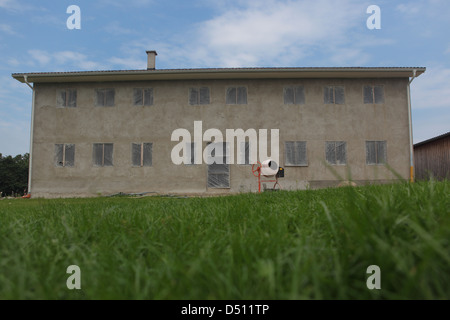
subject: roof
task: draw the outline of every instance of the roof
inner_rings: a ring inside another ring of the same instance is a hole
[[[422,67],[333,67],[329,68],[319,67],[288,67],[284,68],[212,68],[190,69],[174,69],[130,70],[88,71],[56,72],[26,73],[13,73],[12,77],[23,83],[85,82],[112,81],[168,80],[195,80],[218,79],[270,79],[301,78],[407,78],[412,77],[415,71],[417,77],[425,72],[426,68]]]
[[[450,132],[446,132],[448,133],[443,134],[427,140],[421,142],[413,145],[415,146],[413,147],[419,147],[426,144],[442,139],[449,137],[450,137]]]

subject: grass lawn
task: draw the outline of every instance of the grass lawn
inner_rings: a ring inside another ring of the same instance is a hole
[[[157,197],[131,198],[127,197],[47,200],[39,199],[0,200],[0,299],[269,299],[450,299],[450,181],[408,184],[253,194],[212,198],[169,198]],[[81,290],[69,290],[65,284],[69,276],[65,271],[72,264],[81,268]],[[381,271],[381,290],[368,290],[366,283],[368,278],[367,267],[378,265]]]

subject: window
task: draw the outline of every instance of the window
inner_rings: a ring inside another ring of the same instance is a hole
[[[384,102],[384,86],[364,86],[363,92],[364,96],[364,104],[383,104]]]
[[[303,85],[298,87],[290,87],[284,88],[284,104],[292,104],[301,105],[305,104],[305,93]]]
[[[97,89],[96,92],[96,106],[110,107],[114,106],[115,94],[115,90],[113,89]]]
[[[228,89],[227,87],[226,100],[226,104],[247,104],[247,88],[245,87],[229,87]]]
[[[324,103],[327,104],[345,104],[345,100],[344,87],[342,86],[328,86],[324,87]]]
[[[132,165],[136,167],[152,166],[152,143],[133,143],[132,146]]]
[[[111,143],[97,143],[93,145],[93,161],[95,166],[113,166],[113,144]]]
[[[285,165],[288,166],[308,166],[307,159],[306,146],[306,142],[302,141],[287,141],[289,142],[285,142]]]
[[[329,142],[326,142],[326,160],[329,164],[336,165],[346,165],[346,142],[340,141],[333,141]]]
[[[149,106],[153,105],[153,89],[151,88],[144,88],[146,89],[140,88],[136,88],[134,89],[133,100],[133,105],[136,106]]]
[[[221,142],[219,143],[208,143],[209,147],[212,148],[210,154],[208,154],[208,164],[213,160],[210,158],[215,158],[215,153],[216,149],[222,148],[222,158],[218,161],[222,163],[215,163],[208,165],[208,171],[207,184],[208,188],[230,188],[230,166],[227,159],[229,152],[228,147],[230,146],[226,143]]]
[[[71,107],[73,108],[77,106],[77,91],[73,89],[64,89],[66,90],[62,90],[58,91],[57,96],[57,106],[60,107]]]
[[[369,165],[377,165],[386,164],[387,162],[387,145],[386,141],[366,141],[366,163]]]
[[[205,105],[210,104],[210,89],[207,87],[202,87],[200,88],[190,88],[189,91],[189,104],[192,105]]]
[[[239,164],[245,165],[249,165],[251,164],[250,161],[250,142],[241,142],[240,149],[240,154],[241,158],[239,162]]]
[[[73,144],[55,144],[55,165],[58,167],[74,167],[75,153],[75,145]]]

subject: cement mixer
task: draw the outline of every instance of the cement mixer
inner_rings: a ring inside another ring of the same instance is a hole
[[[274,182],[273,188],[268,190],[276,190],[276,185],[280,189],[282,189],[278,181],[278,178],[284,178],[284,168],[280,167],[279,166],[276,161],[269,159],[262,162],[262,163],[258,162],[252,165],[252,169],[253,175],[258,178],[258,192],[261,192],[261,183]],[[262,180],[261,176],[268,179]]]

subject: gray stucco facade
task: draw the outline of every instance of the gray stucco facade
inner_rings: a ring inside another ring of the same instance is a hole
[[[33,197],[78,197],[104,195],[119,193],[142,193],[146,192],[187,194],[256,192],[258,188],[257,178],[253,175],[251,165],[233,164],[229,166],[229,188],[208,188],[208,164],[174,165],[171,159],[171,151],[178,142],[170,141],[173,131],[183,127],[193,134],[194,121],[202,121],[204,131],[213,127],[225,133],[227,129],[269,129],[279,129],[279,165],[285,168],[285,177],[280,179],[281,188],[288,190],[334,186],[349,178],[357,184],[381,183],[399,179],[391,170],[409,180],[410,168],[410,121],[408,115],[408,91],[409,79],[416,70],[416,76],[424,72],[425,68],[272,68],[250,69],[139,70],[133,71],[80,72],[27,74],[13,74],[18,81],[34,83],[32,139],[32,166],[30,178],[30,192]],[[151,143],[151,166],[133,166],[133,144]],[[94,144],[112,144],[112,166],[95,165]],[[301,151],[303,159],[299,165],[289,165],[286,153],[286,142],[302,142],[306,149]],[[57,164],[56,145],[74,145],[74,159],[70,166]],[[229,87],[246,88],[246,104],[226,104]],[[152,89],[152,104],[135,106],[135,88]],[[191,88],[208,88],[209,100],[207,104],[192,105]],[[326,103],[325,90],[330,87],[343,88],[344,103]],[[113,106],[98,106],[98,89],[115,89]],[[286,104],[286,88],[302,88],[303,100],[300,104]],[[343,142],[339,162],[329,161],[330,142]],[[61,106],[61,91],[76,92],[76,107]],[[364,99],[368,86],[382,91],[382,100],[370,103]],[[376,163],[369,159],[372,146],[382,160]]]

